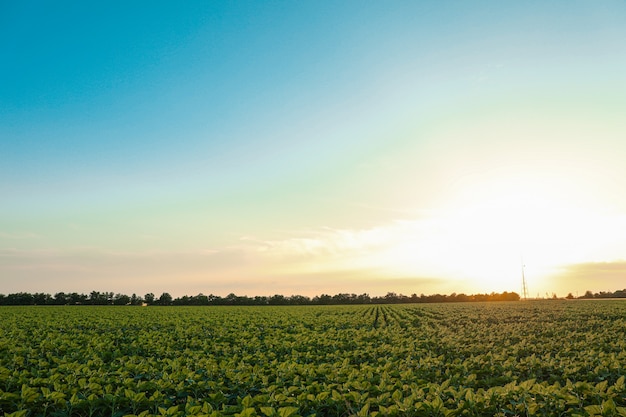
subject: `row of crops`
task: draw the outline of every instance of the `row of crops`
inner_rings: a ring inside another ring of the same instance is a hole
[[[557,301],[469,304],[267,307],[118,307],[2,307],[0,315],[0,415],[9,416],[281,416],[427,416],[626,415],[626,301]]]

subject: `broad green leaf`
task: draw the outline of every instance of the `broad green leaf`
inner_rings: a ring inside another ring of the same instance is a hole
[[[276,415],[277,414],[275,409],[272,407],[260,407],[260,411],[266,416],[271,417]]]
[[[274,407],[261,407],[258,409],[260,409],[262,413],[269,417],[277,415],[276,414],[276,409],[275,411]]]
[[[368,416],[370,405],[369,403],[366,403],[360,410],[357,414],[358,417],[364,417]]]
[[[282,407],[278,409],[278,416],[281,417],[288,417],[295,416],[299,412],[299,408],[295,407]]]
[[[4,417],[26,417],[28,413],[28,410],[21,410],[11,413],[4,413]]]
[[[248,407],[250,408],[246,408],[239,413],[236,414],[236,416],[241,417],[249,417],[256,416],[256,411],[254,407]]]
[[[601,415],[602,413],[602,407],[599,405],[592,405],[584,407],[584,410],[590,415]]]
[[[253,400],[251,396],[249,394],[242,399],[241,404],[246,408],[248,408],[252,406],[253,404]]]
[[[608,416],[612,415],[616,413],[616,405],[613,399],[608,399],[604,401],[603,401],[601,405],[602,411],[602,415],[607,416]]]

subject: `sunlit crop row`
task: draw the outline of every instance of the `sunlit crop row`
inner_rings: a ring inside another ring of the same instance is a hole
[[[556,301],[468,304],[271,307],[0,307],[0,415],[11,416],[163,416],[298,416],[397,415],[401,416],[626,415],[626,301]]]

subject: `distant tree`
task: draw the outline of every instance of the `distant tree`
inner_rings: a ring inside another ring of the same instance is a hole
[[[42,305],[51,304],[52,300],[53,300],[50,294],[44,293],[36,293],[34,294],[33,295],[33,300],[34,304],[38,305]]]
[[[134,293],[133,293],[130,298],[130,304],[133,305],[139,305],[141,304],[143,300]]]
[[[626,298],[626,289],[622,289],[624,290],[618,290],[614,292],[613,297],[618,298]]]
[[[169,293],[165,292],[163,293],[162,293],[158,300],[158,304],[164,306],[171,305],[173,300],[171,295]]]
[[[332,296],[331,296],[327,294],[323,294],[319,296],[315,296],[312,300],[314,304],[327,305],[332,303]]]
[[[279,294],[275,294],[269,298],[268,303],[271,305],[284,305],[288,304],[288,301],[285,296]]]
[[[155,300],[155,295],[152,293],[147,293],[146,295],[145,293],[144,299],[145,303],[150,304],[148,305],[154,304]]]
[[[388,303],[393,303],[398,302],[398,295],[394,292],[388,292],[385,296],[383,302]]]
[[[447,301],[446,300],[446,296],[438,293],[433,295],[432,294],[429,298],[431,303],[432,302],[439,303]]]
[[[68,303],[69,297],[63,292],[59,292],[54,295],[54,304],[63,305]]]
[[[411,297],[408,296],[403,294],[399,294],[398,297],[398,301],[396,302],[403,303],[411,303]]]
[[[224,299],[225,304],[234,305],[238,304],[238,300],[239,298],[236,294],[232,293],[229,293]]]
[[[360,304],[368,304],[371,302],[371,298],[368,293],[364,293],[357,296],[357,302]]]
[[[468,296],[466,294],[462,293],[456,295],[456,301],[461,302],[466,302],[470,300]]]
[[[575,299],[574,298],[574,297],[572,293],[570,291],[570,294],[569,292],[565,298],[569,300]]]
[[[31,305],[35,304],[33,295],[29,293],[23,292],[18,293],[8,294],[6,298],[6,304],[11,305]]]
[[[67,295],[68,299],[68,303],[72,305],[76,305],[87,304],[88,300],[88,296],[85,294],[79,294],[75,292],[72,293]]]
[[[194,297],[190,297],[186,295],[184,295],[184,296],[176,298],[172,301],[172,305],[193,305],[192,302],[192,298]]]
[[[200,293],[193,297],[191,297],[191,300],[194,305],[209,305],[209,297],[201,293]]]
[[[509,293],[505,291],[505,292],[502,293],[502,301],[518,301],[521,299],[520,295],[515,292],[511,292]]]
[[[113,300],[113,304],[116,305],[126,305],[131,303],[131,299],[132,298],[127,295],[118,293],[114,295]]]
[[[348,304],[350,303],[352,299],[350,294],[346,293],[339,293],[333,296],[332,297],[332,303],[335,304]]]
[[[255,296],[253,300],[254,305],[267,305],[268,303],[268,298],[265,296]]]
[[[294,305],[305,305],[310,303],[310,299],[308,297],[300,295],[293,295],[289,297],[288,298],[288,303]]]
[[[105,292],[102,293],[98,291],[92,291],[90,294],[89,299],[89,303],[95,305],[104,305],[111,304],[111,302],[109,302],[109,293]]]

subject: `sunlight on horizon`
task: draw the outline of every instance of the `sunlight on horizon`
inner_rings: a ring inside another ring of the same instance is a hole
[[[567,265],[599,260],[607,256],[620,260],[619,244],[625,241],[614,233],[617,228],[624,225],[624,217],[597,206],[582,207],[567,196],[554,192],[549,178],[538,176],[523,183],[517,178],[504,178],[477,184],[467,190],[466,194],[439,211],[433,217],[417,221],[409,227],[410,236],[397,246],[389,248],[382,257],[392,270],[407,275],[425,273],[464,280],[467,286],[486,291],[520,291],[522,261],[527,265],[527,273],[532,290],[540,293],[556,291],[556,286],[550,279]]]
[[[439,209],[432,209],[419,218],[398,220],[391,224],[366,230],[323,230],[308,236],[269,243],[260,252],[276,255],[280,254],[289,266],[284,273],[362,270],[378,274],[381,280],[396,278],[439,278],[447,283],[447,287],[459,292],[521,291],[521,274],[522,262],[526,263],[526,274],[532,296],[564,290],[552,280],[569,265],[598,261],[609,255],[614,260],[620,260],[619,246],[626,242],[613,231],[626,224],[625,218],[598,205],[581,206],[567,191],[569,179],[551,177],[538,172],[536,175],[502,177],[465,185],[463,193],[458,193]]]

